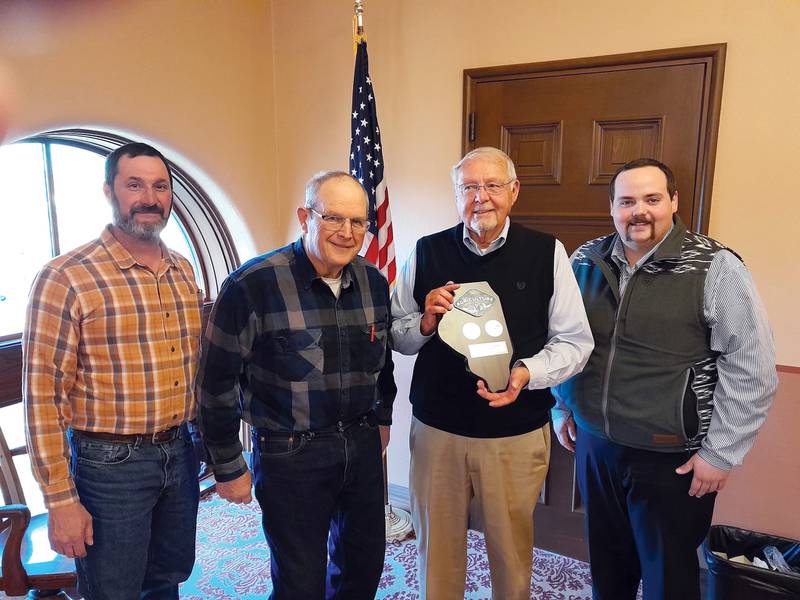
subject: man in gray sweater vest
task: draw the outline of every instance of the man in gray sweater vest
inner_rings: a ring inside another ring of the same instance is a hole
[[[689,231],[677,216],[678,195],[672,170],[654,159],[639,159],[620,167],[610,183],[611,213],[617,233],[587,242],[574,253],[572,262],[594,336],[595,349],[584,371],[553,390],[558,402],[552,411],[555,434],[564,447],[575,452],[579,487],[585,504],[594,600],[633,600],[641,578],[645,600],[700,600],[696,549],[709,529],[717,492],[723,488],[731,468],[742,462],[766,416],[777,385],[773,341],[767,318],[749,273],[738,256],[711,238]]]

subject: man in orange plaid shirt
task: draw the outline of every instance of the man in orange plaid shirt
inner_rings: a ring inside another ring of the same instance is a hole
[[[76,559],[79,592],[89,600],[178,599],[178,583],[188,578],[193,565],[198,492],[196,464],[186,423],[196,415],[192,388],[198,359],[202,297],[188,260],[168,249],[159,239],[172,207],[172,178],[164,155],[146,144],[131,143],[111,153],[107,159],[104,190],[113,210],[113,223],[95,240],[50,261],[35,278],[30,296],[23,339],[23,389],[31,462],[49,510],[49,538],[54,551]]]

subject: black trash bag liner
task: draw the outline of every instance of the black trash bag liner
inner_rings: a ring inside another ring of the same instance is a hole
[[[787,562],[792,567],[798,566],[791,553],[798,541],[730,526],[713,525],[703,545],[703,550],[708,566],[708,600],[758,600],[789,599],[800,600],[800,574],[786,574],[757,567],[732,562],[713,554],[714,551],[724,553],[731,558],[742,555],[752,560],[755,555],[764,560],[763,548],[772,544],[785,556],[789,555]]]

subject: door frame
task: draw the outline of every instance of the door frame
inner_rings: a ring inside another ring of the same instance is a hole
[[[700,129],[701,135],[696,170],[694,196],[697,200],[689,228],[704,234],[708,232],[718,133],[720,120],[724,71],[727,43],[718,43],[696,46],[532,63],[465,69],[463,76],[462,156],[474,148],[475,123],[474,119],[476,86],[485,82],[499,82],[512,80],[629,69],[636,64],[641,67],[686,64],[703,64],[705,69]]]

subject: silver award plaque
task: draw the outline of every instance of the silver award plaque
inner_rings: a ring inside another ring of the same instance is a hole
[[[487,282],[462,283],[454,293],[454,308],[443,315],[438,327],[438,334],[443,341],[466,358],[469,370],[477,376],[485,380],[488,388],[494,392],[501,391],[507,387],[513,348],[499,298]]]

